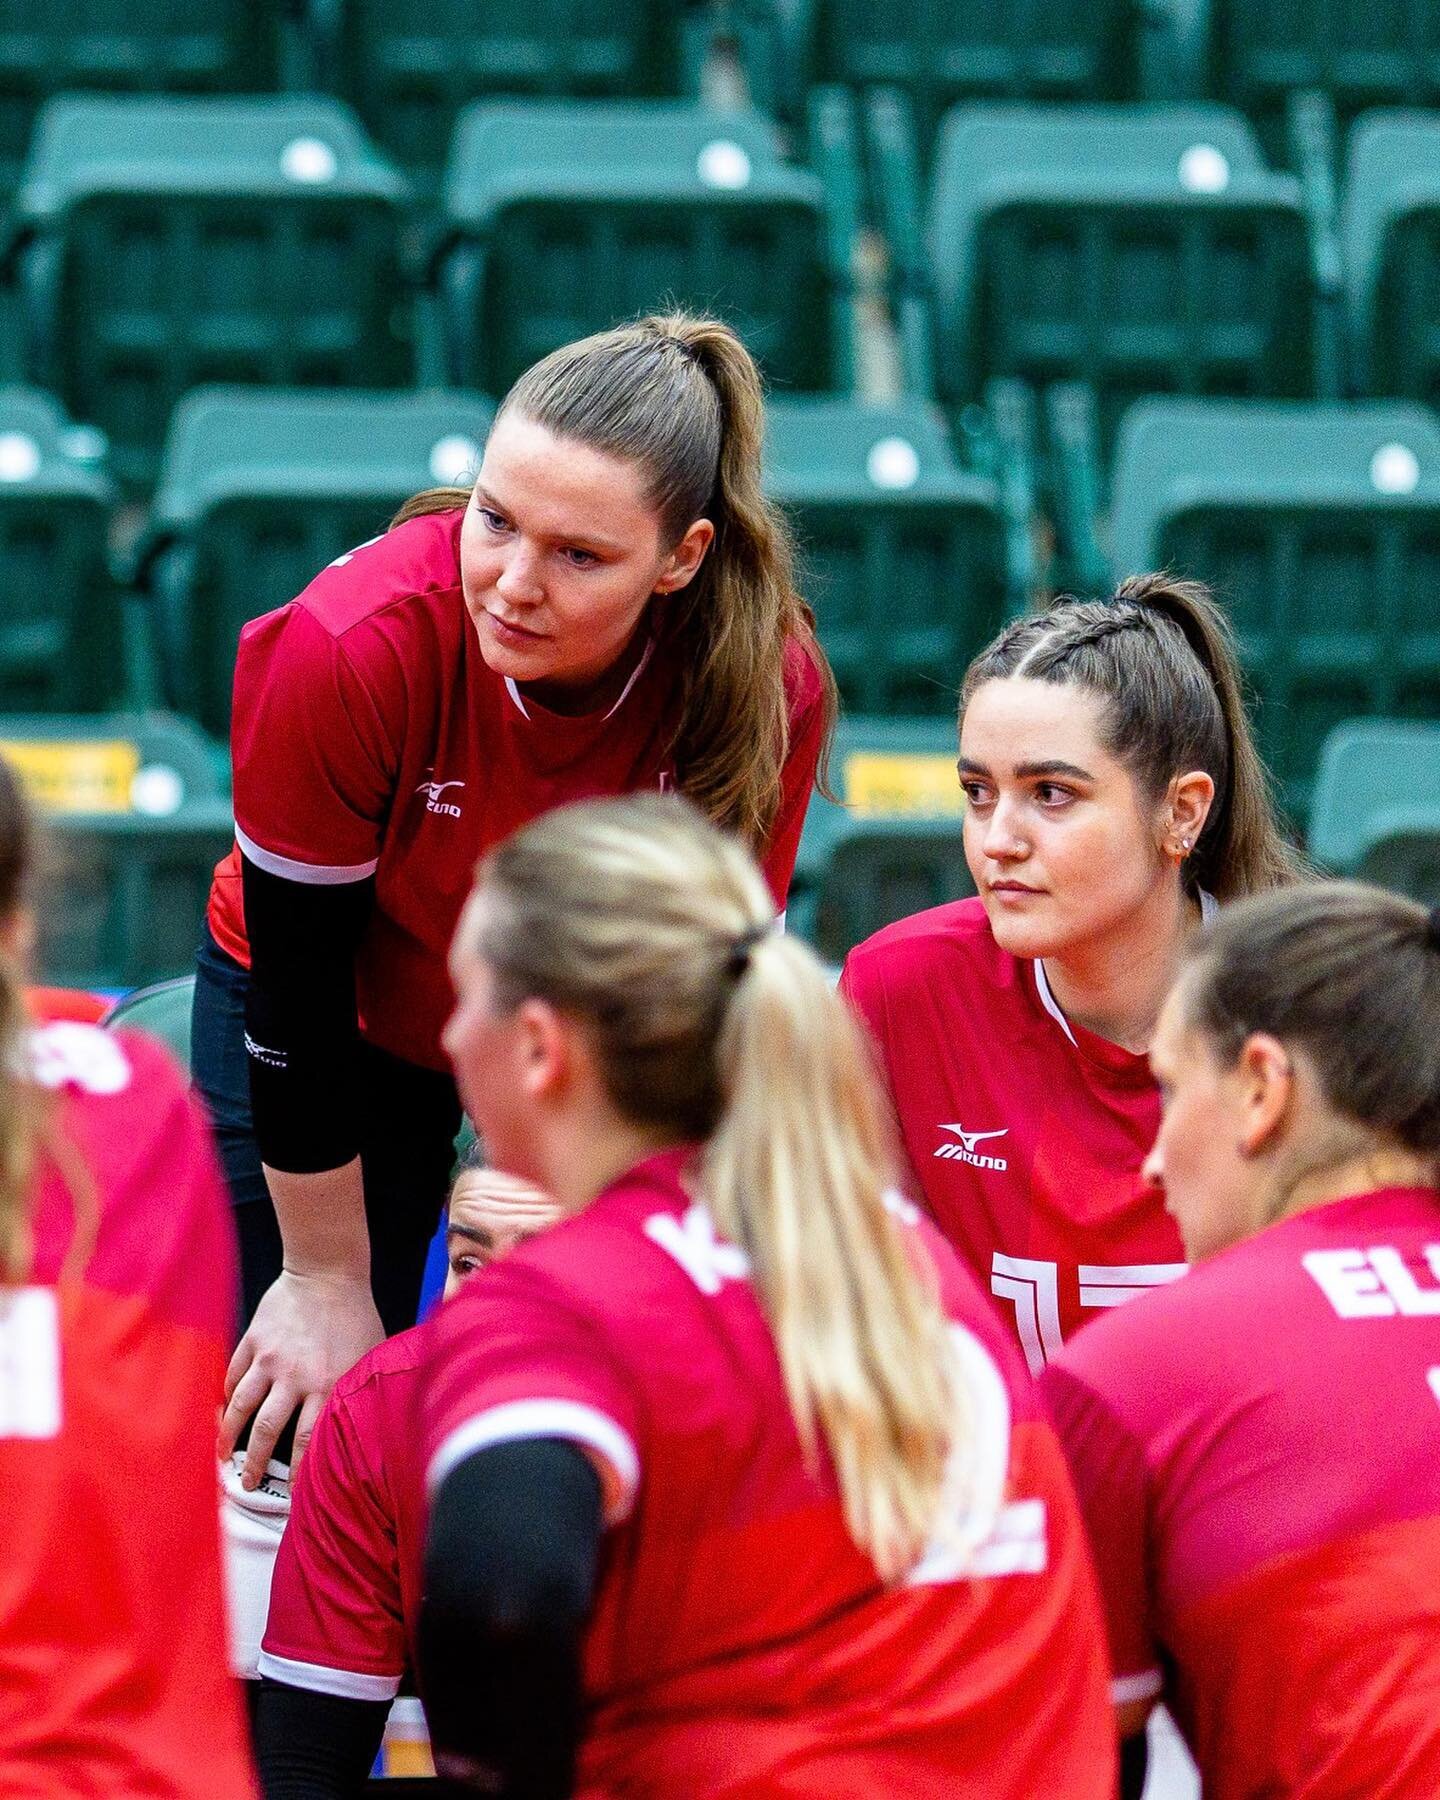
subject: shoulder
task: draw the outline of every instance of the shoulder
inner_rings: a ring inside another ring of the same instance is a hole
[[[383,1341],[364,1356],[334,1384],[331,1398],[335,1404],[371,1406],[409,1392],[420,1378],[426,1355],[427,1331],[425,1325],[418,1325]]]
[[[820,663],[820,652],[814,639],[807,635],[793,634],[786,639],[782,666],[789,715],[792,726],[816,712],[823,704],[824,686]]]
[[[1014,984],[1017,961],[998,949],[980,899],[972,898],[917,913],[886,926],[851,950],[844,967],[847,992],[866,986],[904,987],[908,983],[928,983],[940,969],[952,981],[994,988]]]

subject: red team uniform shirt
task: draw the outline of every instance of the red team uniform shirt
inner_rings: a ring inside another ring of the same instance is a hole
[[[435,1320],[423,1428],[431,1489],[466,1456],[496,1442],[551,1436],[586,1446],[602,1469],[609,1529],[584,1657],[588,1713],[576,1795],[752,1800],[783,1795],[831,1800],[982,1794],[997,1800],[1113,1800],[1114,1759],[1101,1626],[1080,1524],[1057,1441],[988,1306],[919,1215],[916,1255],[934,1255],[971,1394],[979,1482],[1004,1500],[973,1558],[974,1580],[958,1576],[952,1553],[937,1550],[906,1582],[886,1590],[847,1534],[829,1464],[807,1471],[769,1332],[736,1247],[717,1240],[705,1209],[692,1202],[679,1176],[685,1153],[671,1152],[638,1165],[577,1216],[545,1232],[469,1282]]]
[[[378,1345],[337,1382],[321,1414],[292,1491],[292,1508],[276,1561],[258,1673],[303,1689],[363,1700],[388,1701],[398,1693],[407,1670],[413,1668],[424,1535],[424,1482],[417,1427],[421,1373],[427,1332],[418,1326]]]
[[[146,1039],[67,1021],[40,1029],[33,1038],[38,1079],[54,1092],[54,1128],[80,1158],[95,1187],[100,1215],[95,1245],[82,1271],[56,1286],[76,1225],[70,1189],[42,1152],[31,1213],[33,1260],[26,1286],[0,1288],[0,1494],[3,1498],[3,1548],[0,1552],[0,1792],[9,1800],[57,1800],[83,1794],[170,1800],[254,1800],[241,1712],[228,1664],[220,1558],[215,1432],[236,1297],[228,1211],[204,1130],[167,1055]]]
[[[939,1229],[995,1300],[1036,1373],[1086,1319],[1184,1273],[1183,1252],[1175,1225],[1139,1173],[1157,1132],[1161,1102],[1146,1059],[1068,1022],[1050,993],[1041,962],[1013,957],[998,947],[978,898],[920,913],[884,929],[850,952],[840,987],[864,1019],[876,1043],[904,1147],[919,1190]]]
[[[1432,1190],[1389,1189],[1297,1214],[1198,1266],[1184,1281],[1082,1334],[1046,1373],[1045,1389],[1072,1463],[1093,1541],[1109,1622],[1118,1700],[1165,1692],[1201,1769],[1206,1800],[1434,1800],[1440,1793],[1440,1197]]]
[[[463,510],[416,518],[337,560],[291,603],[246,625],[237,652],[232,740],[237,848],[217,869],[207,918],[219,947],[248,967],[238,852],[271,873],[301,883],[338,884],[376,877],[376,906],[357,960],[357,992],[363,1035],[382,1049],[425,1067],[448,1068],[438,1042],[452,999],[446,964],[448,948],[481,853],[542,812],[584,798],[675,787],[678,775],[669,758],[683,676],[674,647],[655,639],[621,698],[604,713],[571,718],[547,711],[485,665],[460,586],[459,542]],[[820,674],[802,644],[792,639],[785,660],[791,736],[780,810],[762,863],[778,905],[784,903],[820,750],[824,715]]]

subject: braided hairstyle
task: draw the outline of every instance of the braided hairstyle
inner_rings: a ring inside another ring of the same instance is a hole
[[[1107,601],[1084,601],[1064,596],[1046,610],[1013,622],[971,663],[961,689],[961,717],[977,690],[989,680],[1016,677],[1082,687],[1100,699],[1102,743],[1125,764],[1147,798],[1157,805],[1173,777],[1194,770],[1206,771],[1215,783],[1215,797],[1194,851],[1182,868],[1188,889],[1204,888],[1223,900],[1282,886],[1301,878],[1306,864],[1280,827],[1266,769],[1258,754],[1248,719],[1234,638],[1224,615],[1204,585],[1153,572],[1126,578]]]

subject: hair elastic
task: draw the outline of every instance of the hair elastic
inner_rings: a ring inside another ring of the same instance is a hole
[[[749,968],[753,949],[772,933],[772,923],[749,927],[732,940],[725,964],[726,972],[731,978],[738,981]]]
[[[1440,953],[1440,903],[1429,909],[1427,917],[1427,927],[1426,934],[1428,946]]]

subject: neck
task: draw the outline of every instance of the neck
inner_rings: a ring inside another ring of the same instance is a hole
[[[643,655],[649,636],[646,620],[642,619],[622,653],[611,666],[595,676],[575,684],[543,681],[521,684],[521,692],[548,711],[564,716],[580,716],[606,710],[618,700]]]
[[[1304,1175],[1288,1190],[1270,1222],[1356,1196],[1391,1187],[1434,1187],[1440,1174],[1435,1161],[1398,1147],[1378,1146],[1330,1167]]]
[[[1044,959],[1045,973],[1055,999],[1068,1018],[1094,1034],[1139,1055],[1148,1051],[1161,1007],[1174,980],[1183,944],[1200,923],[1200,907],[1178,884],[1166,882],[1119,930],[1068,948],[1062,954]]]
[[[605,1117],[576,1118],[557,1125],[540,1159],[539,1184],[554,1197],[566,1217],[581,1211],[618,1178],[635,1165],[680,1141],[673,1133],[637,1126],[612,1114]]]

